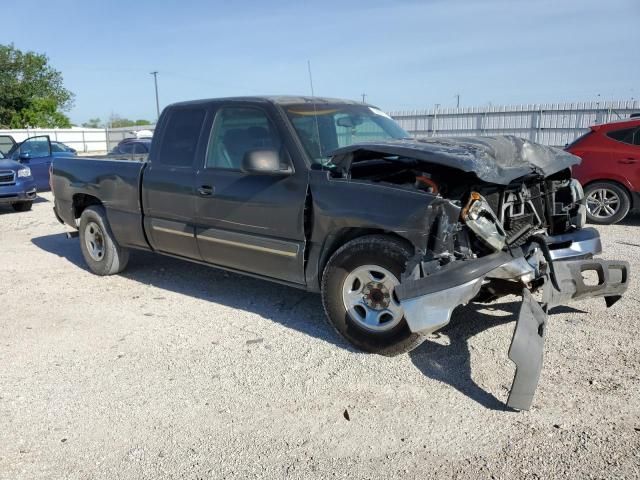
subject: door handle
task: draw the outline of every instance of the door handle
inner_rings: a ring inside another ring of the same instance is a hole
[[[618,163],[625,164],[633,164],[637,163],[637,161],[636,159],[632,157],[627,157],[629,158],[623,159],[618,161]]]
[[[202,185],[204,186],[200,186],[197,190],[200,196],[209,196],[213,195],[214,191],[214,187],[207,185]]]

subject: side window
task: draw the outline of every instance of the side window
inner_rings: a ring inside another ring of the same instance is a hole
[[[638,128],[635,133],[634,141],[634,145],[640,146],[640,128]]]
[[[627,129],[617,130],[609,132],[606,135],[611,138],[618,141],[629,144],[633,144],[633,139],[635,128],[629,128]]]
[[[132,143],[124,143],[119,145],[118,150],[120,154],[130,154],[134,153],[134,144]]]
[[[389,138],[389,136],[382,127],[375,122],[368,116],[360,116],[349,114],[335,114],[337,139],[340,147],[350,145],[354,143],[366,141],[372,141]]]
[[[16,144],[12,137],[8,135],[0,135],[0,152],[2,155],[6,155],[11,152],[11,151],[15,145]]]
[[[156,161],[160,164],[180,167],[191,166],[193,163],[200,134],[206,113],[205,108],[176,108],[169,113],[169,117],[160,141],[159,154]]]
[[[134,144],[133,153],[136,154],[144,154],[148,153],[148,150],[145,144],[141,143],[136,143]]]
[[[20,146],[18,150],[17,155],[21,155],[26,154],[31,158],[41,158],[50,156],[50,150],[49,143],[45,137],[33,137],[24,141]]]
[[[246,153],[252,150],[266,149],[280,151],[282,143],[281,139],[275,127],[264,112],[260,109],[248,107],[223,107],[216,116],[209,141],[205,168],[214,168],[238,170],[241,168],[243,159]]]

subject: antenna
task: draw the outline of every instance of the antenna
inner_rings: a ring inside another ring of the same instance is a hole
[[[316,138],[318,146],[320,157],[323,158],[322,147],[320,139],[319,126],[317,110],[317,107],[315,99],[313,83],[312,76],[311,63],[308,59],[308,72],[310,85],[311,95],[313,103],[314,112],[314,116],[316,131]]]
[[[155,93],[156,105],[157,112],[156,123],[159,118],[160,114],[159,104],[158,89],[157,76],[159,72],[157,71],[150,72],[150,74],[154,76]]]

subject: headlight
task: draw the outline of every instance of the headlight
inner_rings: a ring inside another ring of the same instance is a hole
[[[23,167],[18,170],[17,175],[19,177],[30,177],[31,175],[31,171],[29,167]]]
[[[486,199],[476,192],[472,192],[469,201],[462,212],[462,219],[471,230],[483,241],[490,247],[498,251],[502,250],[506,243],[506,235],[495,214],[486,200]]]

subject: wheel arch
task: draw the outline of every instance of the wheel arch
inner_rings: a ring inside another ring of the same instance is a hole
[[[102,201],[96,197],[92,195],[82,193],[78,193],[73,195],[72,200],[73,213],[75,218],[77,219],[81,216],[83,211],[90,206],[96,205],[103,206]]]
[[[395,239],[401,242],[413,252],[415,251],[415,248],[409,240],[395,232],[377,228],[351,227],[345,227],[328,236],[321,253],[318,268],[318,282],[321,283],[323,274],[327,263],[331,257],[337,250],[350,241],[366,236],[375,235],[381,235],[386,237]]]

